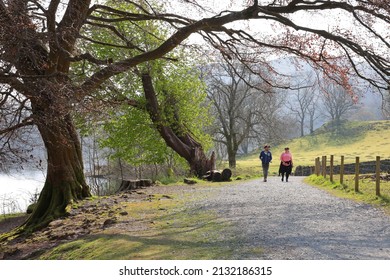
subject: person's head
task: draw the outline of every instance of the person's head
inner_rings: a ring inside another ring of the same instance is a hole
[[[268,151],[270,147],[271,146],[267,144],[267,145],[264,146],[264,150]]]
[[[285,153],[289,153],[289,148],[287,147],[283,150],[285,150]]]

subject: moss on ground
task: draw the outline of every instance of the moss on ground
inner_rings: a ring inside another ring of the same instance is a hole
[[[53,249],[47,251],[40,255],[40,259],[133,259],[229,259],[232,255],[232,250],[223,237],[223,233],[229,225],[218,218],[216,214],[211,211],[198,209],[186,206],[201,197],[185,194],[154,194],[148,196],[141,201],[122,202],[120,206],[128,214],[118,217],[115,225],[99,233],[89,235],[79,239],[62,244]]]

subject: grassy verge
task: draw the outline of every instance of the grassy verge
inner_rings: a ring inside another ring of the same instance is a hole
[[[376,197],[375,193],[375,182],[368,179],[359,181],[359,192],[355,192],[355,183],[353,175],[345,175],[343,184],[339,184],[339,176],[334,176],[334,182],[330,182],[329,178],[325,178],[321,176],[312,175],[305,179],[305,181],[310,184],[321,188],[328,191],[336,196],[351,199],[353,200],[370,204],[374,206],[382,208],[386,213],[390,215],[390,182],[381,182],[381,195]]]
[[[191,205],[202,197],[198,194],[176,192],[168,195],[156,194],[145,200],[122,203],[121,207],[130,214],[119,218],[116,225],[96,234],[91,234],[86,237],[62,244],[40,255],[40,259],[87,259],[91,260],[102,259],[129,259],[133,260],[142,259],[227,259],[233,255],[227,240],[223,236],[229,225],[218,217],[214,211],[198,209]]]

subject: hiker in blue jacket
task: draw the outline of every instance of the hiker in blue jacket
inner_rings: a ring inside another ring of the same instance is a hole
[[[272,154],[269,149],[270,149],[270,146],[265,144],[264,149],[260,154],[259,157],[262,163],[262,166],[264,178],[264,182],[267,182],[267,179],[269,167],[270,162],[272,162]]]

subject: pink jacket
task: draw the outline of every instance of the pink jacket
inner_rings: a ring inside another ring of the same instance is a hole
[[[292,161],[292,154],[290,153],[285,153],[285,152],[281,154],[280,159],[280,160],[284,162],[291,161]]]

